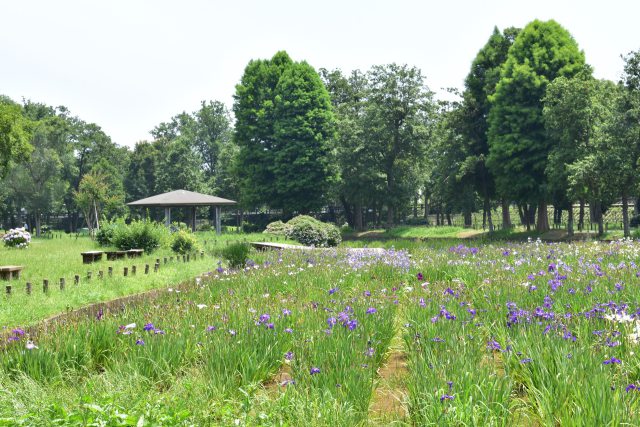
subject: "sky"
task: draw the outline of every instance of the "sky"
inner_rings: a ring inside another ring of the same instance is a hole
[[[119,145],[133,146],[137,141],[152,139],[148,131],[182,111],[194,112],[203,100],[220,100],[231,109],[234,89],[250,59],[269,58],[279,50],[286,50],[294,60],[305,60],[317,69],[368,70],[372,65],[394,63],[420,67],[430,89],[444,97],[443,87],[462,88],[464,79],[477,52],[486,42],[494,28],[523,27],[534,19],[555,19],[572,34],[595,70],[596,77],[618,81],[624,65],[620,55],[640,49],[640,1],[634,0],[553,0],[524,1],[514,0],[364,1],[248,0],[225,1],[185,0],[116,0],[102,1],[80,0],[0,0],[0,93],[19,101],[24,98],[54,106],[63,105],[86,122],[96,122]]]

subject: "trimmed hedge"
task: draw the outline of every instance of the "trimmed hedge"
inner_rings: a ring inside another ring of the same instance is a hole
[[[300,215],[287,222],[285,232],[286,237],[297,241],[301,244],[318,247],[337,246],[341,241],[341,235],[339,230],[335,225],[324,223],[306,215]]]

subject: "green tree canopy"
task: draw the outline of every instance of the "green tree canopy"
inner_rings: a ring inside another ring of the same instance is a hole
[[[490,99],[493,103],[489,115],[489,128],[488,132],[489,150],[488,166],[494,175],[499,192],[521,202],[537,203],[539,215],[537,227],[541,232],[549,229],[546,207],[550,192],[545,174],[548,156],[553,145],[545,130],[542,112],[544,95],[548,84],[556,78],[562,76],[571,77],[582,70],[585,62],[584,55],[568,31],[552,20],[546,22],[535,20],[527,25],[518,35],[508,52],[495,93]]]

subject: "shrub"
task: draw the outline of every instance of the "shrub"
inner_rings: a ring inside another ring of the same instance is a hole
[[[632,216],[629,222],[631,227],[635,228],[636,227],[640,227],[640,215]]]
[[[169,228],[170,232],[173,233],[180,231],[188,231],[191,229],[190,228],[186,223],[182,222],[172,222]]]
[[[198,249],[197,241],[194,235],[186,231],[180,230],[172,235],[171,249],[175,252],[181,254],[185,254],[190,253]]]
[[[149,253],[160,247],[168,239],[168,233],[166,228],[162,225],[157,223],[146,221],[133,221],[131,224],[117,227],[112,238],[112,244],[121,250],[138,249],[143,249]]]
[[[287,234],[287,230],[291,227],[289,225],[279,220],[268,224],[265,230],[264,229],[264,233],[266,233],[285,236]]]
[[[205,232],[212,231],[212,228],[213,229],[211,225],[207,223],[200,225],[197,228],[198,232],[199,231]]]
[[[31,236],[29,232],[24,228],[15,228],[17,229],[12,229],[6,234],[2,238],[6,247],[19,248],[27,248],[29,245],[31,240]]]
[[[95,237],[99,245],[104,246],[109,246],[113,245],[113,239],[116,233],[118,227],[126,226],[122,220],[119,222],[113,222],[103,223],[96,233]]]
[[[290,220],[287,224],[288,228],[286,233],[286,237],[295,240],[304,245],[319,246],[325,247],[328,246],[337,246],[341,241],[341,235],[339,229],[335,226],[331,224],[327,224],[305,215],[300,215]]]
[[[247,260],[250,249],[249,244],[241,242],[236,242],[238,243],[233,243],[225,247],[221,252],[222,257],[228,262],[231,268],[244,268]]]

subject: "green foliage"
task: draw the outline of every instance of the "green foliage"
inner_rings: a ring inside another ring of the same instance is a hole
[[[10,162],[15,161],[19,161],[27,159],[32,149],[29,143],[29,121],[23,117],[21,107],[7,98],[0,98],[0,178],[5,176]]]
[[[264,233],[268,233],[269,234],[285,236],[290,227],[286,224],[280,220],[269,223],[264,231]]]
[[[116,228],[112,241],[113,245],[121,250],[138,249],[144,249],[146,253],[150,253],[159,248],[168,240],[169,233],[167,229],[161,224],[149,221],[135,220],[129,224]]]
[[[242,242],[237,242],[228,245],[221,250],[221,255],[228,263],[231,268],[244,268],[250,251],[250,247],[249,244]]]
[[[106,222],[102,224],[102,225],[95,235],[96,242],[101,246],[113,246],[115,245],[113,241],[118,229],[122,227],[127,227],[123,220],[118,221]]]
[[[181,230],[177,232],[172,234],[171,241],[171,249],[175,252],[180,254],[184,254],[191,253],[198,250],[198,244],[197,240],[193,234],[187,231]]]
[[[159,160],[157,167],[156,184],[155,192],[160,193],[181,189],[192,191],[202,191],[203,183],[203,179],[201,167],[202,162],[200,156],[192,149],[191,142],[188,136],[182,135],[171,141],[164,148]]]
[[[571,77],[583,69],[585,61],[583,52],[579,50],[577,44],[568,31],[552,20],[544,22],[536,20],[527,25],[517,36],[502,68],[501,77],[496,87],[495,94],[491,97],[492,105],[489,115],[489,154],[488,165],[495,177],[499,193],[514,200],[525,202],[537,202],[546,201],[549,196],[545,171],[548,157],[553,142],[546,134],[542,115],[543,99],[548,84],[556,78],[562,76]]]
[[[340,231],[335,225],[324,223],[306,215],[300,215],[287,222],[286,237],[297,241],[302,244],[318,247],[337,246],[341,241],[341,236]]]
[[[333,115],[329,96],[318,75],[312,67],[305,62],[294,63],[285,52],[279,52],[270,60],[252,60],[247,66],[240,83],[236,88],[234,111],[236,119],[235,140],[239,147],[237,170],[243,203],[249,205],[266,203],[274,207],[307,212],[322,205],[325,196],[336,174],[332,166]]]

